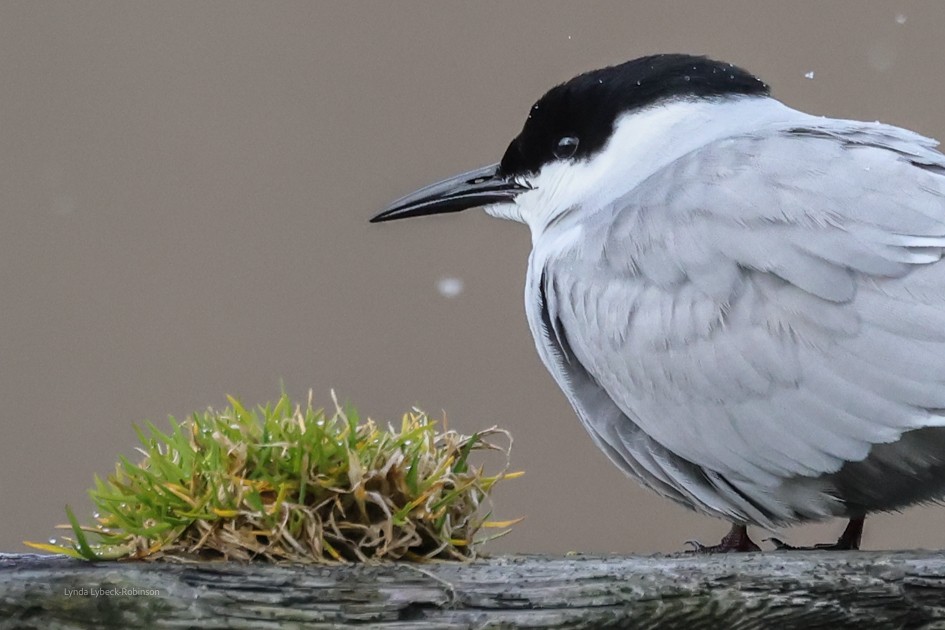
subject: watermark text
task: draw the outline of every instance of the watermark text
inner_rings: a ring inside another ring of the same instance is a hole
[[[72,588],[66,587],[64,590],[64,595],[69,598],[74,597],[128,597],[151,596],[161,596],[161,589],[130,587],[86,587]]]

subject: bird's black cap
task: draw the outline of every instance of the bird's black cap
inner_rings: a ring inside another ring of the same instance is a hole
[[[733,95],[769,95],[769,87],[750,73],[734,65],[700,56],[681,54],[661,54],[639,58],[621,64],[584,73],[551,89],[533,105],[522,131],[510,144],[501,161],[499,173],[506,176],[536,172],[544,164],[557,158],[562,138],[576,138],[576,147],[570,157],[577,159],[588,157],[602,148],[612,134],[614,123],[621,114],[672,98],[706,98]]]

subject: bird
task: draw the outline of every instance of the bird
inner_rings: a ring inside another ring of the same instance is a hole
[[[706,553],[759,551],[746,528],[755,525],[775,534],[781,527],[840,517],[849,520],[840,539],[819,549],[859,549],[866,515],[941,500],[945,494],[945,232],[945,157],[932,139],[898,126],[811,115],[777,101],[767,83],[736,65],[693,54],[657,54],[586,72],[551,88],[531,108],[522,128],[497,163],[457,175],[398,199],[370,220],[376,222],[481,208],[489,215],[527,224],[532,241],[525,281],[525,311],[539,356],[596,445],[626,475],[676,503],[726,521],[731,527],[718,545],[694,545]],[[776,548],[795,548],[773,537]]]

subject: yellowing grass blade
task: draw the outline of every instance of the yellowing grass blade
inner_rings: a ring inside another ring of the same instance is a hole
[[[524,516],[518,518],[509,520],[501,521],[486,521],[481,524],[481,527],[486,528],[506,528],[514,526],[523,521],[525,518]]]

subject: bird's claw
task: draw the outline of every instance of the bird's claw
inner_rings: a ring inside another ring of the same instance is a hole
[[[795,546],[788,544],[777,538],[772,537],[764,539],[765,542],[770,542],[775,545],[776,551],[835,551],[856,550],[859,546],[851,546],[848,541],[839,540],[835,543],[822,543],[809,546]]]
[[[786,543],[780,539],[775,537],[764,538],[764,542],[769,542],[774,545],[776,550],[794,550],[798,549],[798,548]]]

